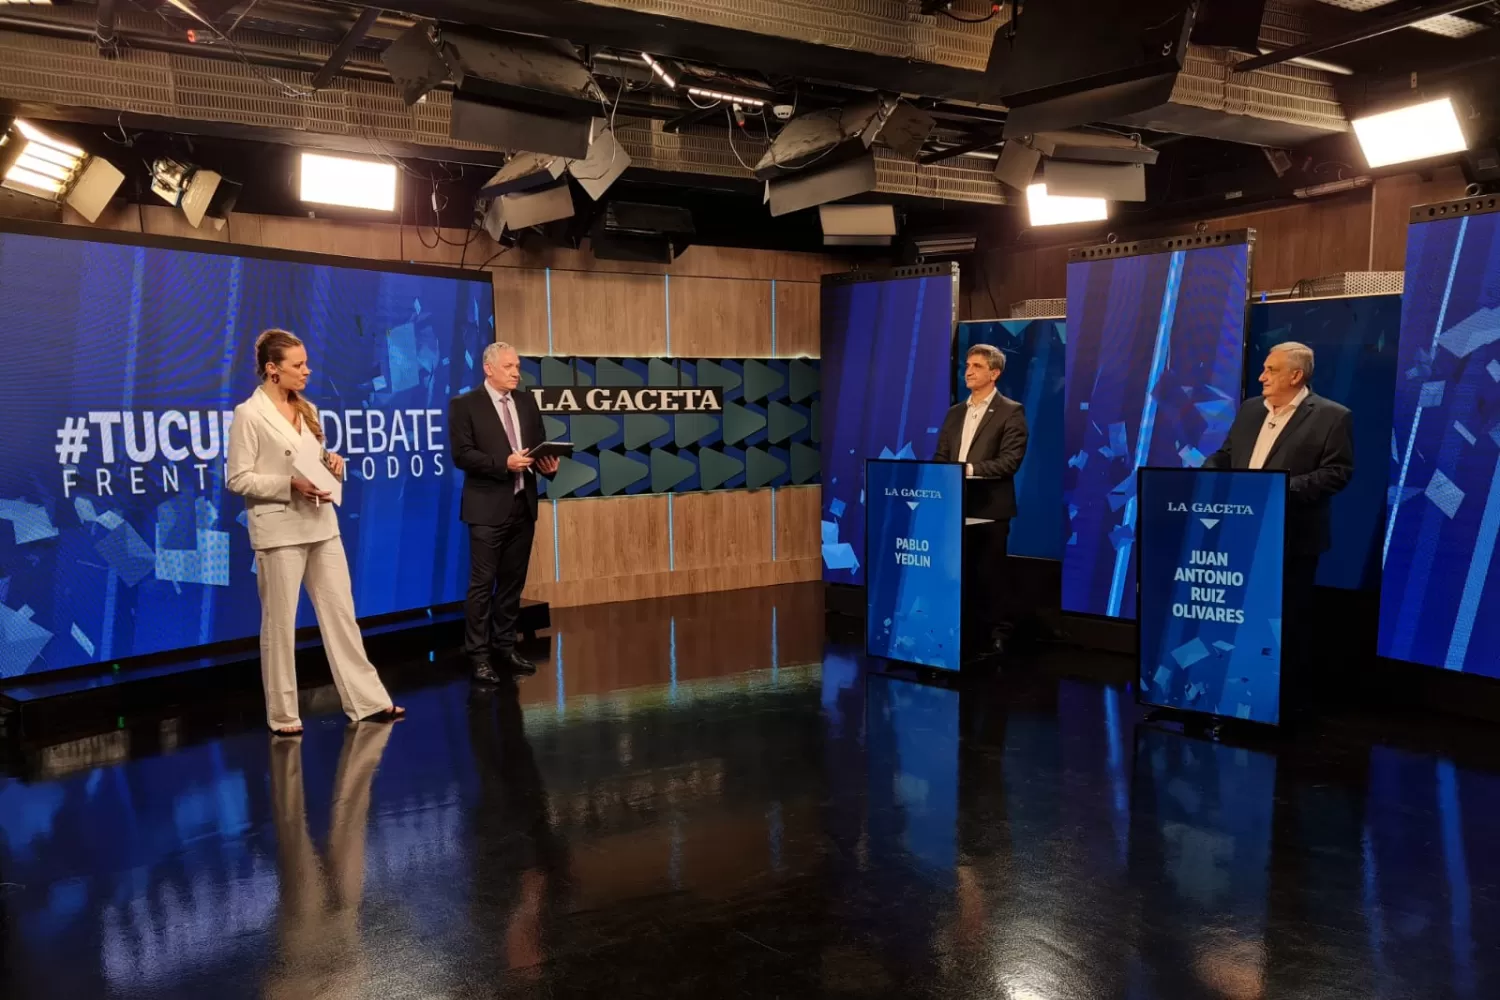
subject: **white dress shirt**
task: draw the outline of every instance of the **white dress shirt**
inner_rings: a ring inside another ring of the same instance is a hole
[[[512,393],[499,391],[486,380],[483,384],[496,410],[513,451],[522,452],[526,447],[522,439],[519,417]],[[518,493],[523,487],[524,473],[515,474],[515,488]]]
[[[1249,463],[1248,468],[1254,470],[1262,469],[1280,435],[1295,413],[1296,409],[1309,396],[1309,389],[1305,387],[1278,413],[1268,401],[1264,401],[1269,412],[1259,432]]]
[[[993,387],[987,396],[980,398],[971,393],[967,406],[957,461],[967,463],[968,454],[979,427],[995,395]],[[973,476],[973,470],[971,465],[966,465],[966,475]]]

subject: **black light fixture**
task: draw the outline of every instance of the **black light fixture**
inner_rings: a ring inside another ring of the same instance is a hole
[[[152,181],[151,190],[169,204],[181,208],[190,225],[198,229],[207,218],[216,230],[223,229],[243,186],[238,182],[227,179],[217,172],[164,157],[153,162],[151,169]]]

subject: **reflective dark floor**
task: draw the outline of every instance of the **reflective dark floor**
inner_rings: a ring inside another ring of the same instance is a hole
[[[851,646],[826,640],[819,588],[791,588],[558,612],[552,659],[518,687],[475,695],[440,656],[402,696],[411,718],[395,727],[345,727],[329,691],[308,692],[310,730],[301,740],[273,741],[256,726],[258,711],[127,721],[116,732],[30,753],[22,777],[0,779],[0,997],[286,997],[471,998],[509,996],[1168,998],[1500,997],[1500,758],[1483,728],[1366,718],[1339,720],[1255,749],[1210,742],[1142,723],[1127,685],[1131,664],[1056,648],[957,692],[871,672]]]

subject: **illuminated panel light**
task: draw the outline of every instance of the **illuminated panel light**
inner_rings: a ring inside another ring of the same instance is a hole
[[[1464,151],[1468,147],[1451,102],[1447,97],[1433,101],[1356,119],[1352,124],[1368,166],[1374,168]]]
[[[659,77],[669,88],[675,89],[677,85],[675,78],[658,62],[653,57],[646,53],[642,53],[642,58],[651,69],[655,75]]]
[[[394,211],[396,206],[397,167],[392,164],[302,152],[301,159],[299,198],[304,202],[389,212]]]
[[[688,87],[687,91],[690,95],[718,101],[723,101],[749,107],[762,107],[766,104],[765,100],[694,87]]]
[[[1104,198],[1062,196],[1048,196],[1046,184],[1032,184],[1027,187],[1027,197],[1031,226],[1042,226],[1105,220],[1108,216],[1108,204]]]

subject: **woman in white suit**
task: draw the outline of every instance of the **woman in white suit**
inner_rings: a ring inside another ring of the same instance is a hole
[[[275,734],[290,736],[301,732],[294,655],[295,620],[300,590],[305,585],[315,610],[330,667],[345,712],[351,720],[393,721],[405,712],[392,701],[365,652],[353,605],[351,581],[336,514],[328,495],[295,472],[294,455],[302,448],[320,449],[325,465],[337,476],[343,475],[343,459],[322,449],[323,435],[315,408],[301,395],[310,374],[304,343],[288,331],[273,329],[263,332],[256,341],[256,362],[262,385],[234,411],[228,447],[228,489],[246,498],[250,539],[254,550],[262,612],[260,646],[268,725]]]

